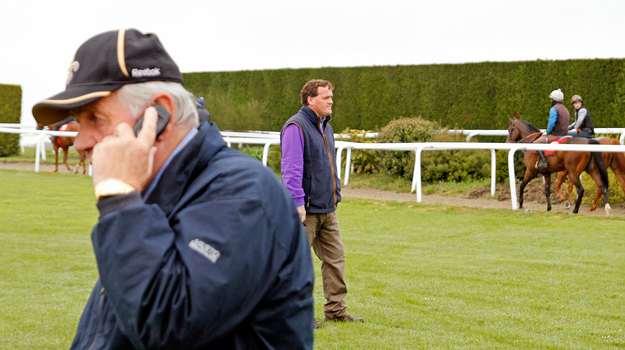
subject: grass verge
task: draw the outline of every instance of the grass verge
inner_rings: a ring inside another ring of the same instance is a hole
[[[346,278],[349,292],[346,299],[351,315],[365,318],[365,324],[331,323],[315,331],[315,349],[605,349],[625,347],[625,287],[621,276],[625,239],[622,233],[624,218],[575,216],[554,213],[472,209],[447,206],[345,199],[338,212],[347,259]],[[0,212],[3,216],[0,226],[0,311],[0,349],[67,349],[72,341],[78,320],[97,276],[90,240],[90,232],[97,219],[90,177],[0,170]],[[315,308],[317,318],[323,319],[323,298],[318,260],[313,258],[316,267]]]

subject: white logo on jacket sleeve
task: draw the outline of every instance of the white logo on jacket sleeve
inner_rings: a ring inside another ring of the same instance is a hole
[[[208,244],[204,242],[199,239],[195,239],[190,242],[188,246],[205,257],[213,263],[216,263],[220,256],[220,252],[216,249]]]

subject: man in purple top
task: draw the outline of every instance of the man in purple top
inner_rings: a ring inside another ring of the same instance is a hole
[[[323,80],[312,80],[305,84],[301,92],[302,107],[299,112],[290,118],[284,125],[281,132],[282,164],[282,181],[293,197],[301,220],[304,224],[309,242],[322,263],[321,267],[324,295],[327,301],[324,307],[326,321],[339,321],[364,322],[363,318],[353,318],[346,310],[347,306],[344,300],[347,290],[344,280],[345,259],[336,212],[336,208],[341,199],[340,192],[340,182],[336,169],[334,134],[330,124],[333,101],[333,87],[330,82]],[[315,320],[315,329],[324,325]]]

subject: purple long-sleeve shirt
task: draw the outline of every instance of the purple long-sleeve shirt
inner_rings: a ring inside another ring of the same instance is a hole
[[[304,145],[303,137],[300,128],[295,124],[291,124],[286,127],[282,133],[281,141],[282,145],[281,172],[283,183],[294,199],[297,207],[304,206],[304,199],[305,195],[302,184],[303,182],[303,173],[304,161],[303,157]],[[323,123],[320,123],[320,126],[323,130]]]

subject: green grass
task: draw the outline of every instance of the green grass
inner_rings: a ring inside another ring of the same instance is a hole
[[[0,250],[0,349],[64,349],[69,348],[82,308],[97,277],[96,265],[91,246],[89,228],[97,221],[97,211],[94,204],[92,181],[88,176],[69,176],[10,171],[0,171]]]
[[[348,306],[352,314],[366,319],[366,325],[330,324],[316,332],[316,347],[320,349],[512,349],[596,349],[625,346],[625,309],[624,304],[625,288],[621,274],[625,239],[622,234],[623,218],[592,218],[565,214],[512,212],[508,210],[489,210],[352,200],[341,207],[339,213],[347,259]],[[321,289],[317,284],[317,317],[322,316]]]
[[[365,324],[331,323],[315,331],[315,349],[625,349],[625,288],[622,270],[625,244],[624,218],[576,216],[555,213],[473,209],[435,205],[345,199],[338,212],[347,259],[346,278],[349,292],[346,299],[351,315],[365,318]],[[97,275],[89,234],[97,218],[90,177],[7,171],[0,171],[0,265],[0,349],[68,349],[81,313]],[[315,282],[315,311],[318,319],[323,319],[323,303],[318,260],[314,258],[317,275]]]

